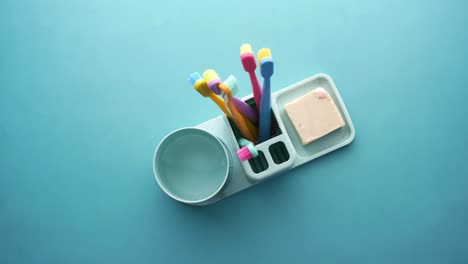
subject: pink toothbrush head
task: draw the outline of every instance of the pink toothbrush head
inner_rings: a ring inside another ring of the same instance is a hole
[[[243,44],[241,47],[241,60],[243,67],[246,72],[251,72],[255,71],[256,67],[257,67],[256,62],[255,56],[252,50],[252,48],[250,44]]]
[[[253,143],[245,139],[241,138],[239,141],[239,144],[244,147],[240,148],[237,152],[237,155],[241,161],[249,160],[258,156],[258,152]]]

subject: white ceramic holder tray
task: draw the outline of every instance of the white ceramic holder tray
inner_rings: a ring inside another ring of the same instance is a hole
[[[344,103],[331,77],[325,74],[318,74],[273,93],[272,94],[272,108],[277,128],[277,135],[266,141],[255,145],[260,154],[257,158],[242,162],[238,159],[236,153],[239,148],[238,141],[229,121],[224,114],[201,124],[196,127],[214,135],[224,142],[232,157],[232,170],[230,180],[221,192],[204,204],[208,204],[217,201],[272,177],[278,174],[289,170],[351,143],[355,136],[355,129]],[[334,101],[345,122],[344,126],[306,145],[303,145],[284,109],[284,105],[306,94],[319,87],[324,88],[330,95]],[[252,99],[252,95],[243,98],[244,102]]]

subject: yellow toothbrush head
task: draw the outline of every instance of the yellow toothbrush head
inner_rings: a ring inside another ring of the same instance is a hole
[[[203,74],[203,76],[205,80],[208,84],[208,88],[214,92],[214,93],[219,94],[221,92],[218,87],[221,82],[221,80],[219,76],[214,70],[210,69],[207,69]]]
[[[243,44],[240,49],[241,56],[242,55],[249,53],[253,53],[252,48],[250,44]]]
[[[215,80],[219,80],[220,79],[218,74],[213,69],[210,69],[206,70],[203,74],[203,76],[207,83],[209,83]]]
[[[207,97],[210,95],[208,94],[212,91],[208,88],[208,85],[204,79],[202,79],[198,81],[194,84],[194,87],[202,96]]]
[[[193,72],[195,73],[190,74],[189,80],[192,85],[202,96],[207,97],[209,96],[210,90],[208,87],[206,80],[204,80],[198,72]]]
[[[270,58],[270,59],[272,58],[271,51],[269,48],[263,48],[259,50],[257,54],[258,62],[260,64],[262,60],[267,59],[265,58]]]

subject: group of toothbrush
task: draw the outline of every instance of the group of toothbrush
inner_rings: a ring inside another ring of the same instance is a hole
[[[262,89],[255,73],[257,66],[255,57],[250,44],[243,44],[241,47],[241,61],[244,69],[249,75],[252,87],[254,99],[258,112],[248,104],[234,96],[238,90],[238,86],[237,79],[231,75],[223,82],[216,72],[211,69],[207,70],[203,73],[203,77],[197,72],[190,74],[190,81],[192,85],[202,96],[211,98],[227,116],[230,119],[234,122],[242,135],[246,139],[239,142],[243,147],[241,153],[237,152],[242,161],[257,156],[253,143],[260,143],[269,139],[271,131],[271,96],[270,79],[273,74],[274,64],[270,49],[264,47],[258,51],[257,58],[263,80],[263,87]]]

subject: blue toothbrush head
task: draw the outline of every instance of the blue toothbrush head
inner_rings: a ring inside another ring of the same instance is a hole
[[[258,51],[258,61],[261,69],[260,70],[261,74],[263,78],[270,78],[273,74],[273,65],[274,65],[272,56],[271,51],[269,48],[263,48]]]
[[[194,85],[198,80],[202,79],[202,77],[198,72],[194,72],[189,75],[189,82],[193,87]]]
[[[274,71],[274,63],[272,58],[265,58],[261,61],[260,66],[261,77],[268,78],[272,76]]]

